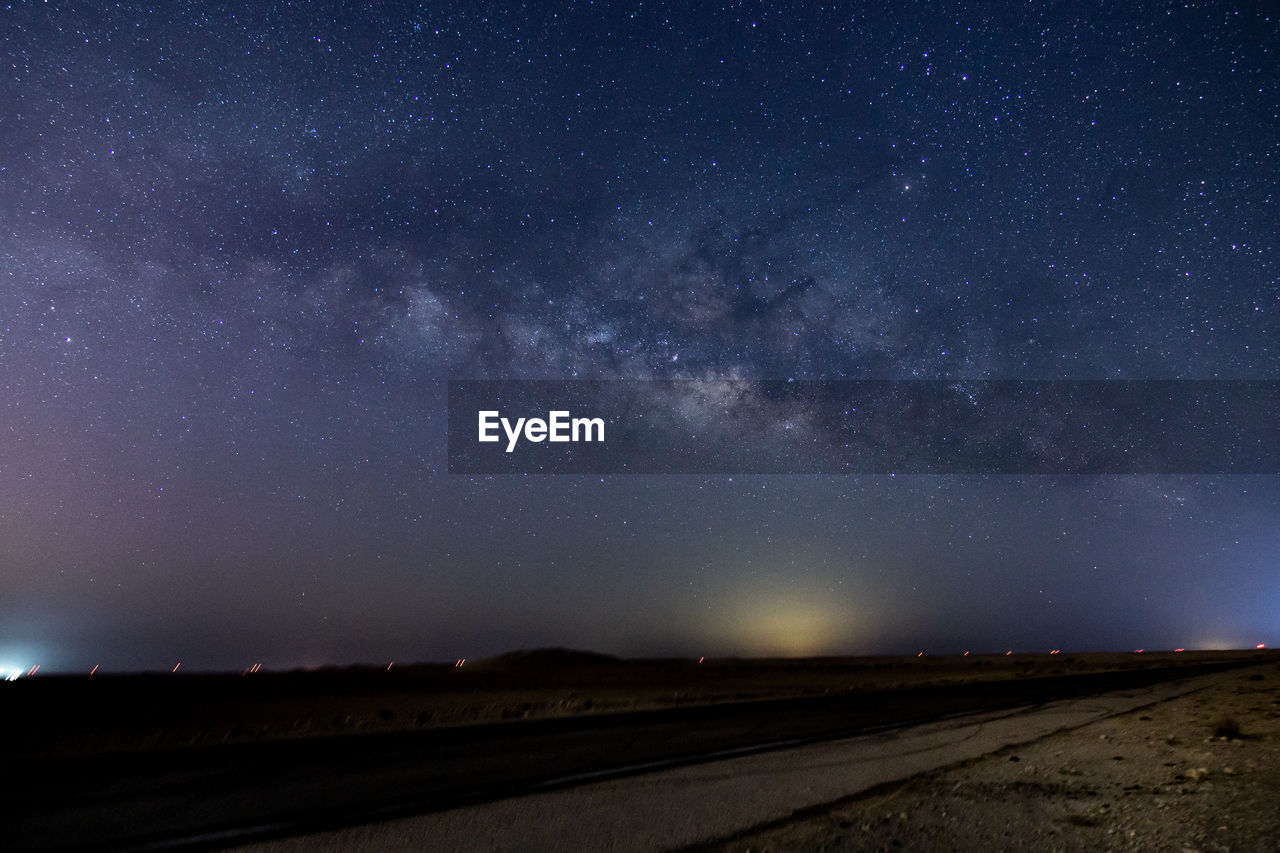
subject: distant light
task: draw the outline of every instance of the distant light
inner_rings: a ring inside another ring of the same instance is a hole
[[[181,665],[181,661],[179,661],[173,668],[170,673],[176,673],[178,669]]]
[[[31,667],[26,673],[26,677],[34,676],[40,667],[40,665],[38,664]]]
[[[918,653],[917,657],[923,657],[924,653],[923,651],[922,651]]]
[[[386,669],[389,671],[391,670],[394,664],[394,661],[391,662],[390,661]]]
[[[1177,648],[1173,651],[1178,652],[1182,652],[1186,650],[1183,648]]]
[[[1012,650],[1010,650],[1006,652],[1006,656],[1009,656],[1013,654]]]
[[[1260,643],[1256,645],[1257,649],[1261,650],[1266,648],[1265,643]]]
[[[1140,648],[1139,649],[1135,649],[1134,652],[1135,654],[1142,653],[1143,653],[1144,649]]]
[[[969,656],[970,652],[969,651],[965,651],[963,654],[963,656]]]
[[[465,657],[461,659],[457,659],[455,666],[457,668],[462,667],[466,661]]]
[[[99,665],[95,665],[91,670],[89,674],[90,676],[94,675],[99,668]]]
[[[702,664],[705,660],[705,656],[701,656],[703,657],[700,657],[698,662]]]

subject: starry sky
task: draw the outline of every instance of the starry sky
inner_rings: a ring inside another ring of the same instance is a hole
[[[162,3],[10,2],[0,19],[0,666],[60,671],[285,667],[482,657],[515,648],[560,645],[625,655],[774,655],[1280,645],[1280,479],[1273,475],[460,475],[447,472],[445,387],[450,380],[1280,379],[1280,18],[1274,4],[936,3]]]

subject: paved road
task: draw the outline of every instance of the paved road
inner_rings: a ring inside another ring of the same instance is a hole
[[[23,787],[0,806],[7,844],[30,850],[189,848],[292,835],[428,813],[448,826],[428,836],[451,839],[439,849],[458,849],[459,839],[475,839],[479,849],[513,849],[499,839],[488,842],[491,818],[524,834],[530,817],[519,803],[542,802],[527,795],[558,788],[597,792],[601,780],[672,768],[700,774],[732,754],[740,761],[766,760],[763,754],[829,755],[832,739],[982,711],[987,722],[1022,719],[1007,709],[1107,691],[1171,690],[1169,678],[1184,678],[1223,667],[1205,665],[1151,670],[726,705],[479,726],[413,733],[164,752],[139,756],[15,763],[6,775]],[[576,823],[588,822],[607,838],[634,835],[597,823],[595,807],[576,813]],[[480,817],[484,808],[516,809],[521,819]],[[574,843],[568,848],[534,845],[531,849],[583,849]],[[948,722],[938,732],[957,730]],[[672,808],[693,808],[684,800]]]
[[[1219,673],[1099,695],[1058,701],[1035,707],[984,712],[829,742],[682,767],[395,820],[233,848],[239,853],[329,853],[333,851],[523,851],[592,851],[634,853],[694,848],[790,817],[799,811],[821,807],[867,790],[1173,698],[1239,675]]]

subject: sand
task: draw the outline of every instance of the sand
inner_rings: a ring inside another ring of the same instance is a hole
[[[703,849],[714,851],[996,851],[1280,851],[1280,666],[1268,665],[1239,672],[1218,686],[1004,751],[946,770],[926,774],[831,805]]]

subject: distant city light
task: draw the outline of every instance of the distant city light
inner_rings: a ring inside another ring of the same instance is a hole
[[[0,662],[0,680],[7,681],[15,681],[19,679],[34,676],[40,668],[40,664],[28,666],[11,662],[11,661]]]

